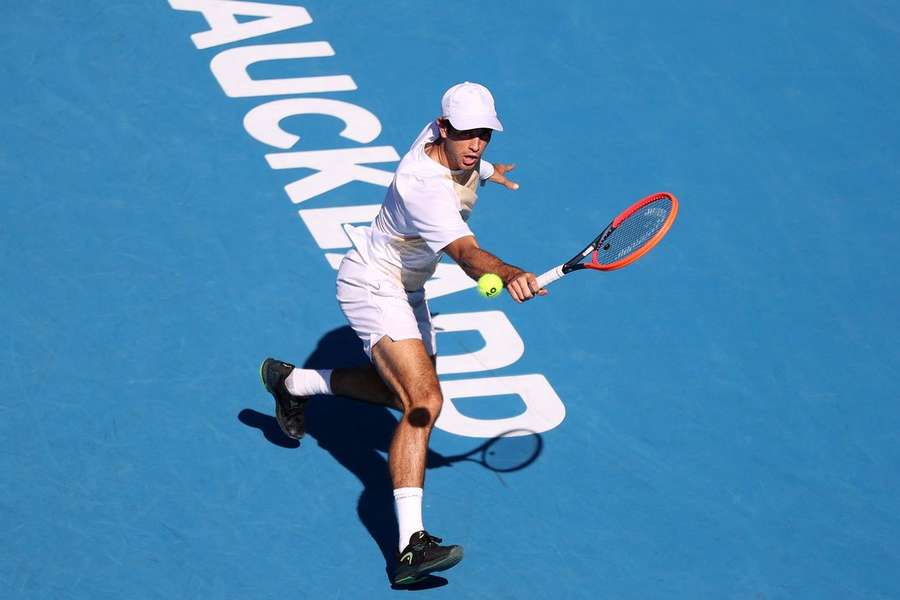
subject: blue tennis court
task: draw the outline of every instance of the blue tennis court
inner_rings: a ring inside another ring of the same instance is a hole
[[[900,310],[900,208],[892,195],[900,186],[900,6],[887,2],[642,2],[484,3],[171,0],[67,3],[38,0],[8,8],[0,26],[0,199],[0,429],[5,449],[0,455],[0,596],[19,599],[180,598],[385,598],[407,593],[446,598],[885,598],[900,598]],[[282,434],[257,369],[266,355],[321,369],[366,361],[334,298],[335,266],[351,243],[340,226],[371,221],[399,158],[428,121],[438,116],[442,91],[465,79],[489,85],[504,125],[484,156],[513,164],[519,191],[484,186],[470,224],[483,248],[538,273],[569,258],[627,205],[652,192],[669,191],[680,199],[679,218],[658,248],[626,270],[568,275],[538,300],[484,299],[449,261],[429,285],[446,405],[431,441],[424,516],[428,530],[466,548],[463,563],[411,591],[392,589],[385,571],[397,536],[386,454],[397,413],[338,397],[315,398],[308,407],[308,435],[299,445]],[[496,434],[517,426],[535,431],[539,453],[523,468],[504,473],[484,467],[478,450]]]

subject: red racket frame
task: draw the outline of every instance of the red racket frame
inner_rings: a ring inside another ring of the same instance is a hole
[[[652,249],[666,234],[675,220],[679,206],[677,198],[672,194],[665,192],[658,192],[650,195],[634,203],[617,216],[610,225],[593,244],[594,248],[590,263],[581,263],[581,267],[603,271],[611,271],[627,266],[640,258]],[[662,198],[667,198],[671,200],[672,208],[663,225],[640,249],[620,260],[605,265],[598,263],[599,247],[624,220],[645,206]]]

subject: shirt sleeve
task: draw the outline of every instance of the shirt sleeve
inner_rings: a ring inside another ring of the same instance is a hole
[[[479,176],[482,181],[489,179],[493,175],[495,170],[493,164],[483,159],[481,159],[479,167]]]
[[[474,235],[460,215],[458,199],[450,187],[450,183],[439,178],[407,176],[397,176],[397,189],[403,201],[408,224],[426,243],[433,252],[439,252],[450,243],[462,237]]]

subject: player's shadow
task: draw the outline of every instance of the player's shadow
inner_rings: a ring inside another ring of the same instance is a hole
[[[397,525],[394,511],[393,492],[385,456],[397,422],[397,413],[387,408],[367,404],[337,396],[318,396],[310,399],[306,411],[306,436],[302,443],[309,444],[312,439],[359,479],[364,487],[357,504],[358,516],[382,552],[389,577],[396,558]],[[352,366],[369,363],[359,340],[350,327],[343,327],[327,333],[304,363],[303,367],[317,369]],[[242,423],[260,430],[268,441],[281,447],[296,448],[299,444],[282,433],[274,418],[250,409],[244,409],[238,416]],[[446,585],[447,579],[433,575],[419,583],[399,589],[424,589]],[[429,449],[429,466],[447,464],[445,458]]]

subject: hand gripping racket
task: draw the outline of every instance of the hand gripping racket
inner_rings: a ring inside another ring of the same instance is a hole
[[[571,272],[583,269],[609,271],[621,268],[637,260],[655,246],[666,234],[674,221],[678,211],[678,200],[670,193],[657,193],[648,196],[630,206],[616,217],[609,226],[582,251],[567,262],[547,271],[537,278],[538,285],[542,288]],[[590,254],[590,262],[582,262]]]

